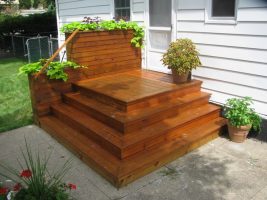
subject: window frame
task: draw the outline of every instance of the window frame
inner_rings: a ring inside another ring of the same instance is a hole
[[[212,6],[213,0],[207,0],[205,12],[205,23],[209,23],[228,24],[237,24],[237,18],[238,4],[238,0],[235,0],[235,10],[234,15],[236,16],[230,17],[213,17],[212,14]]]
[[[112,14],[114,19],[116,16],[116,10],[118,10],[119,8],[119,10],[123,9],[127,10],[125,9],[129,9],[130,13],[129,20],[127,21],[131,21],[132,19],[132,8],[131,10],[132,6],[132,0],[129,0],[129,7],[122,7],[116,8],[115,1],[116,0],[112,0],[113,8],[113,13]]]

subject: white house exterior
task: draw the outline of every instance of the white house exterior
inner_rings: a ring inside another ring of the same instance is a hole
[[[143,68],[158,71],[169,73],[169,70],[164,67],[161,62],[162,53],[166,51],[169,42],[179,38],[189,38],[193,40],[200,52],[200,56],[203,66],[193,72],[194,77],[203,81],[203,90],[212,93],[211,101],[216,103],[223,104],[227,98],[234,97],[249,96],[253,97],[255,104],[255,108],[263,117],[267,117],[267,0],[236,0],[232,2],[229,0],[57,0],[58,27],[60,28],[63,24],[75,21],[81,21],[84,16],[98,16],[104,19],[112,19],[116,13],[122,13],[126,14],[129,10],[130,19],[144,25],[146,30],[146,46],[143,52]],[[64,42],[64,34],[59,36],[60,43]],[[219,5],[222,1],[226,3],[227,7]],[[119,3],[123,8],[114,6]]]

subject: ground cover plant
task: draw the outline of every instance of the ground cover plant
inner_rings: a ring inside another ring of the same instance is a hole
[[[14,58],[9,58],[7,59],[1,59],[0,62],[0,132],[6,131],[12,129],[30,124],[32,123],[32,111],[31,104],[30,95],[28,87],[28,79],[26,75],[18,76],[18,68],[27,63],[22,60]]]
[[[70,68],[75,69],[81,67],[75,63],[70,61],[65,61],[67,62],[51,62],[45,72],[47,76],[51,79],[56,79],[60,80],[67,81],[68,77],[67,73],[64,72],[65,67],[66,68]],[[26,64],[19,68],[19,74],[34,74],[40,71],[47,61],[47,59],[40,59],[38,62]]]

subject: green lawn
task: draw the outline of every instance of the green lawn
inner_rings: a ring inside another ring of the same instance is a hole
[[[32,123],[32,113],[31,104],[28,86],[28,80],[26,75],[22,75],[18,76],[18,71],[19,67],[26,63],[20,59],[14,58],[9,58],[7,59],[0,59],[0,132],[6,131],[12,129],[30,124]]]

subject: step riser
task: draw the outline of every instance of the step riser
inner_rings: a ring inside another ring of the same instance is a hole
[[[98,93],[92,90],[85,88],[79,86],[74,84],[73,87],[76,90],[74,91],[78,91],[82,94],[89,97],[108,105],[112,106],[122,111],[128,112],[133,110],[145,108],[149,106],[153,106],[158,104],[163,103],[177,97],[185,95],[189,93],[196,92],[200,91],[200,88],[201,84],[197,84],[188,86],[189,87],[180,88],[179,90],[175,90],[170,92],[166,92],[159,95],[149,97],[142,99],[139,100],[130,104],[127,104],[124,102],[106,95]]]
[[[121,187],[126,185],[132,182],[141,177],[142,177],[176,159],[201,146],[218,137],[220,133],[220,128],[218,127],[210,130],[209,134],[202,135],[191,142],[185,143],[181,146],[177,145],[169,145],[168,148],[172,150],[167,155],[159,157],[155,157],[155,155],[152,155],[153,159],[151,159],[147,162],[141,167],[137,168],[133,168],[130,173],[119,173],[120,169],[116,174],[113,166],[109,166],[108,163],[103,163],[105,158],[102,158],[103,154],[97,154],[92,151],[86,149],[82,147],[79,143],[75,143],[71,137],[65,134],[63,135],[57,131],[48,124],[41,122],[41,127],[49,133],[56,139],[71,151],[75,153],[78,157],[104,177],[114,185],[117,187]],[[127,160],[123,161],[127,163]],[[123,163],[120,164],[123,166]]]
[[[151,137],[134,144],[126,148],[120,148],[112,143],[111,141],[105,139],[100,136],[93,130],[91,130],[84,126],[80,123],[69,116],[53,108],[52,107],[52,111],[55,116],[80,132],[91,139],[118,158],[123,159],[150,149],[162,144],[166,143],[166,141],[170,141],[179,137],[182,133],[190,128],[198,127],[205,122],[215,119],[219,116],[219,111],[215,111],[213,112],[197,118],[186,123],[180,125],[164,132],[160,133],[152,138]]]
[[[189,129],[192,129],[199,126],[204,123],[211,120],[216,119],[220,115],[219,111],[215,111],[204,116],[202,116],[193,120],[189,122],[173,128],[164,133],[160,133],[152,138],[148,138],[145,140],[136,144],[130,146],[124,149],[121,154],[122,158],[122,159],[135,155],[142,154],[143,151],[152,150],[150,149],[156,148],[160,145],[165,144],[180,137],[185,132]]]
[[[202,138],[197,141],[178,148],[171,153],[164,157],[153,161],[153,163],[149,163],[143,167],[132,172],[131,175],[127,175],[119,177],[117,181],[116,181],[119,187],[125,186],[126,185],[136,180],[137,179],[142,177],[148,174],[177,159],[190,152],[207,143],[218,137],[220,135],[220,131],[221,130],[217,129],[210,133],[209,135]]]
[[[74,99],[64,96],[64,101],[68,104],[84,112],[98,120],[123,133],[126,134],[133,132],[152,124],[160,121],[167,118],[172,117],[189,109],[192,109],[202,105],[207,104],[209,100],[209,96],[206,96],[187,103],[174,107],[156,112],[145,118],[141,118],[124,124],[114,118],[112,118],[109,116],[102,113],[95,109],[82,104]]]
[[[103,147],[114,155],[119,158],[121,158],[121,149],[116,146],[109,141],[101,137],[92,130],[89,129],[81,124],[75,120],[70,116],[68,116],[61,112],[57,110],[52,107],[52,111],[54,115],[55,116],[62,121],[66,122],[65,123],[79,131],[81,133],[88,137],[92,140],[96,142],[98,144]]]

